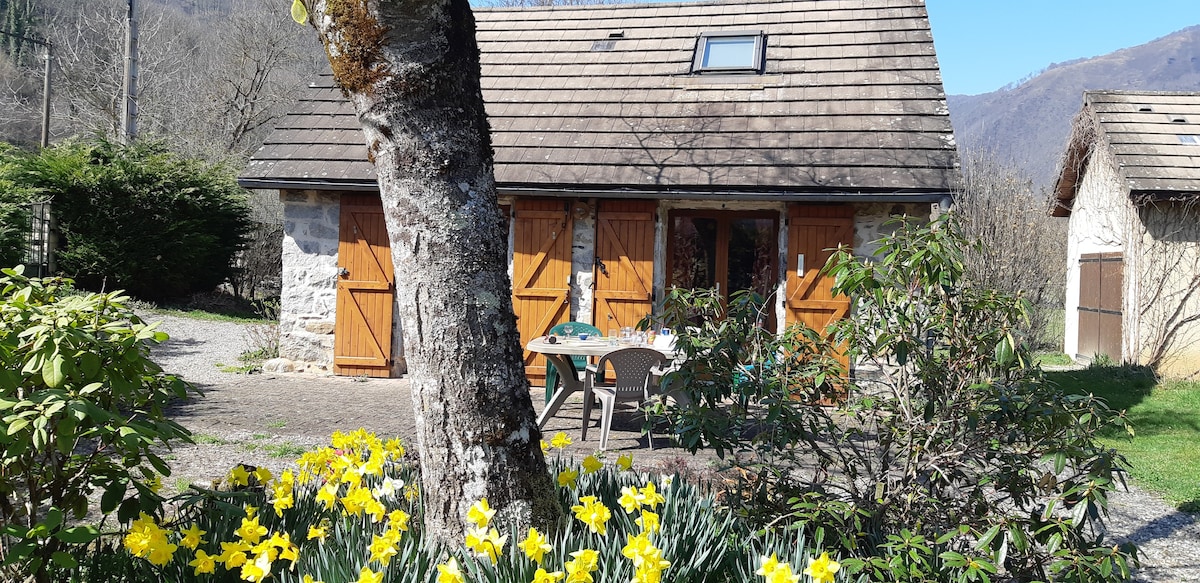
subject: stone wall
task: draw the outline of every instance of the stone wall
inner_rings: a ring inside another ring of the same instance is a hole
[[[340,208],[337,193],[286,190],[280,192],[280,199],[284,203],[283,220],[284,229],[282,278],[283,282],[280,309],[280,357],[293,361],[296,370],[331,372],[334,347],[334,322],[336,311],[336,293]]]
[[[931,221],[940,211],[940,207],[935,203],[866,203],[855,205],[855,222],[853,250],[854,255],[860,257],[870,257],[875,255],[879,248],[878,242],[881,237],[894,233],[897,225],[887,223],[895,216],[906,216]]]

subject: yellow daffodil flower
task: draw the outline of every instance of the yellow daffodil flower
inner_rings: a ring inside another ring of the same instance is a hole
[[[834,579],[835,574],[840,568],[840,564],[830,559],[827,552],[823,552],[818,559],[811,559],[807,568],[805,569],[804,574],[811,576],[816,583],[831,583]]]
[[[656,547],[651,542],[647,533],[642,533],[637,535],[627,534],[627,543],[622,549],[621,554],[629,559],[634,563],[635,567],[640,565],[646,557],[654,555],[654,551],[657,551]]]
[[[632,455],[628,454],[624,454],[617,457],[616,466],[622,471],[628,471],[631,469],[633,460]]]
[[[254,470],[253,474],[260,485],[265,485],[272,480],[273,476],[272,472],[268,469],[264,467],[258,467]]]
[[[565,574],[561,571],[548,572],[541,568],[538,568],[531,583],[556,583],[564,578]]]
[[[618,504],[624,509],[626,513],[632,513],[638,510],[644,501],[644,498],[636,487],[624,486],[621,490],[621,495],[618,499]]]
[[[391,558],[397,554],[398,550],[394,542],[390,537],[374,535],[371,544],[367,547],[370,554],[369,561],[378,562],[386,567],[390,561]]]
[[[240,527],[235,530],[235,534],[245,542],[251,545],[258,544],[262,537],[267,534],[267,529],[259,524],[258,517],[242,519]]]
[[[661,529],[660,517],[657,513],[647,510],[643,510],[640,518],[636,519],[635,522],[645,533],[658,533]]]
[[[549,453],[550,445],[543,439],[544,440],[540,440],[540,447],[544,455]]]
[[[455,558],[451,557],[446,563],[438,564],[437,568],[439,572],[436,583],[465,583],[465,579]]]
[[[207,542],[200,537],[208,532],[200,529],[197,524],[192,524],[188,529],[182,530],[178,533],[181,535],[180,545],[192,550],[194,550],[201,544]]]
[[[489,558],[494,565],[497,561],[497,557],[502,551],[507,539],[507,535],[501,537],[495,528],[488,530],[481,528],[468,529],[465,540],[465,546],[476,554],[476,556]]]
[[[310,574],[305,574],[302,578],[302,583],[324,583],[323,581],[314,579]]]
[[[410,515],[406,512],[400,509],[397,509],[388,514],[388,528],[397,531],[409,531],[409,525]]]
[[[653,482],[649,482],[641,489],[642,504],[652,509],[656,508],[660,504],[665,502],[665,497],[658,493]]]
[[[243,542],[221,542],[222,552],[215,560],[224,564],[226,570],[231,570],[244,564],[247,560],[246,552],[250,550],[250,546]]]
[[[319,526],[310,526],[307,535],[307,540],[319,539],[322,543],[328,535],[328,527],[323,525]]]
[[[782,563],[766,577],[766,583],[798,583],[799,579],[799,575],[792,572],[790,563]],[[823,583],[825,580],[817,580]],[[828,581],[832,581],[831,577]]]
[[[581,505],[572,506],[571,510],[575,512],[576,518],[588,526],[590,531],[602,535],[606,535],[606,523],[611,517],[611,512],[602,502],[598,502],[596,496],[584,496],[580,498]]]
[[[530,528],[527,538],[519,544],[525,555],[531,560],[540,565],[545,554],[553,549],[545,536],[538,532],[536,528]],[[560,572],[559,577],[563,576]]]
[[[230,471],[229,480],[232,486],[248,486],[250,474],[243,465],[239,464]]]
[[[581,464],[585,475],[593,474],[604,466],[595,455],[588,455],[583,459]]]
[[[577,470],[565,469],[559,473],[557,477],[558,486],[572,489],[576,488],[576,481],[579,474]]]
[[[467,515],[467,521],[474,524],[478,528],[485,528],[496,513],[496,510],[490,508],[487,499],[482,498],[469,508]]]
[[[323,503],[326,509],[332,509],[337,499],[339,489],[339,485],[334,482],[329,482],[319,489],[315,497],[317,501]]]
[[[596,571],[598,564],[598,552],[590,549],[582,549],[569,554],[576,559],[567,563],[574,563],[577,568],[587,571]]]
[[[367,567],[363,567],[360,571],[359,577],[355,583],[382,583],[383,577],[383,572],[375,572]]]
[[[216,564],[215,557],[207,554],[202,548],[195,551],[195,558],[187,564],[194,568],[194,575],[199,575],[209,573],[214,573]]]
[[[410,502],[416,499],[420,494],[420,487],[416,484],[411,484],[406,486],[404,490],[404,496],[406,500]]]
[[[573,443],[573,442],[565,432],[558,432],[553,437],[550,443],[552,447],[562,450]]]
[[[756,572],[757,575],[766,577],[776,569],[780,564],[775,553],[772,553],[769,557],[763,556],[761,558],[760,568]]]
[[[240,575],[241,579],[253,583],[258,583],[270,576],[270,572],[272,561],[269,552],[262,552],[257,555],[254,561],[248,561],[242,565]]]
[[[162,488],[162,480],[160,475],[155,474],[151,477],[145,482],[145,486],[154,493],[158,493]]]

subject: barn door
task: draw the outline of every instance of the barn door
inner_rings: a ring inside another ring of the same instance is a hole
[[[634,326],[652,311],[652,295],[654,256],[655,216],[656,203],[649,201],[602,201],[597,214],[597,231],[594,276],[594,297],[593,324],[605,334],[610,330],[626,326]]]
[[[1105,355],[1119,363],[1122,359],[1122,340],[1123,332],[1122,313],[1123,253],[1104,253],[1082,254],[1080,258],[1080,292],[1078,308],[1078,356],[1091,359],[1099,355]]]
[[[391,347],[393,317],[394,275],[383,211],[379,197],[374,195],[344,194],[341,199],[338,258],[339,274],[337,283],[334,364],[334,373],[341,375],[390,377],[392,360]]]
[[[853,206],[805,206],[797,205],[790,208],[788,239],[786,319],[788,324],[802,323],[816,330],[823,331],[832,323],[846,316],[851,303],[847,297],[832,295],[833,277],[820,273],[838,244],[853,245]],[[838,358],[848,370],[848,358],[844,352]]]
[[[569,299],[572,251],[572,232],[573,224],[568,201],[540,199],[519,199],[514,202],[513,211],[514,246],[513,251],[513,303],[523,346],[534,338],[547,334],[552,327],[569,320]],[[546,368],[544,357],[525,350],[524,357],[526,373],[532,384],[544,379]]]

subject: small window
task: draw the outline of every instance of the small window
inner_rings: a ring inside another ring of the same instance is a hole
[[[1200,145],[1200,136],[1196,135],[1179,135],[1177,136],[1179,140],[1182,144],[1191,145]]]
[[[729,72],[761,73],[763,64],[764,35],[757,31],[737,31],[735,32],[703,32],[698,41],[692,69],[694,73]]]
[[[1187,123],[1187,119],[1182,116],[1173,115],[1169,117],[1171,123]]]
[[[1151,106],[1147,105],[1144,105],[1139,107],[1138,112],[1153,112],[1153,110]]]

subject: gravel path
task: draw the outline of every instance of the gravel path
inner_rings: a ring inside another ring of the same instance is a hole
[[[196,384],[205,394],[173,406],[170,415],[194,433],[196,445],[178,447],[167,456],[175,472],[166,487],[177,490],[192,482],[204,482],[223,475],[237,462],[267,467],[278,474],[301,452],[327,443],[330,432],[363,427],[384,436],[398,435],[412,442],[415,436],[408,382],[402,379],[373,379],[361,382],[350,378],[299,374],[246,374],[222,372],[217,364],[240,364],[238,356],[249,347],[244,324],[203,321],[153,314],[147,321],[162,321],[161,327],[172,339],[154,349],[153,356],[163,368]],[[1200,523],[1195,516],[1180,512],[1154,496],[1131,485],[1130,490],[1111,494],[1108,544],[1131,540],[1140,546],[1143,565],[1133,580],[1144,583],[1178,583],[1200,581]],[[610,444],[615,452],[631,452],[640,467],[702,471],[712,468],[712,458],[690,456],[682,450],[663,447],[659,439],[651,451],[638,431],[641,421],[630,414],[617,415]],[[545,429],[547,433],[563,430],[577,438],[581,420],[580,403],[569,402]],[[592,452],[599,436],[597,429],[589,442],[573,444],[567,452],[576,456]],[[534,398],[535,406],[541,408],[540,398]]]

